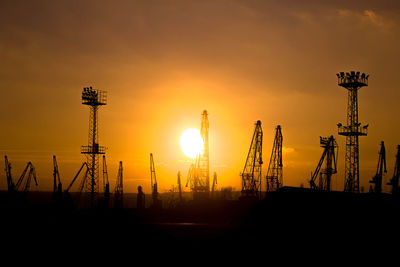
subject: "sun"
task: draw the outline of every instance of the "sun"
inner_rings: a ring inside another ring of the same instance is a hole
[[[199,130],[194,128],[187,128],[182,134],[180,138],[180,145],[183,152],[187,157],[194,159],[198,154],[202,154],[204,150],[204,144]]]

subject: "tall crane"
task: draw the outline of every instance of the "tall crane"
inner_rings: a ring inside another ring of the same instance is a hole
[[[122,161],[119,162],[119,166],[116,184],[114,192],[114,206],[117,208],[123,208],[123,165]]]
[[[28,162],[24,170],[16,184],[15,187],[15,188],[18,192],[20,188],[24,181],[25,180],[25,185],[23,187],[23,192],[25,193],[29,192],[31,181],[33,177],[36,186],[38,186],[35,169],[32,163],[30,162]],[[25,176],[27,172],[28,174],[26,180],[25,179]],[[28,171],[29,169],[29,173]]]
[[[12,178],[11,169],[11,163],[9,163],[9,162],[6,154],[5,156],[5,168],[7,183],[8,188],[8,192],[11,193],[15,191],[15,185]]]
[[[324,138],[320,136],[320,145],[324,150],[319,162],[315,170],[311,175],[310,186],[313,189],[321,190],[326,191],[331,191],[331,180],[332,174],[337,174],[337,164],[338,146],[333,136]],[[321,169],[324,161],[326,162],[325,169]],[[318,186],[316,181],[319,176]],[[336,149],[336,154],[335,152]]]
[[[106,160],[105,155],[103,155],[103,181],[104,199],[104,203],[106,207],[109,207],[110,195],[108,174]]]
[[[85,185],[87,179],[89,175],[89,168],[87,163],[85,161],[81,166],[77,173],[74,177],[70,184],[64,192],[67,197],[70,198],[71,198],[69,192],[71,188],[79,176],[82,170],[86,167],[86,170],[80,185],[76,202],[79,203],[76,205],[79,205],[80,197]]]
[[[216,187],[217,183],[217,175],[215,171],[214,173],[212,187],[212,193],[211,191],[212,197],[214,197]]]
[[[182,202],[182,192],[181,179],[181,175],[180,170],[177,175],[177,180],[179,195],[179,200],[181,204]]]
[[[241,174],[242,180],[242,189],[241,193],[243,198],[259,198],[259,191],[261,190],[262,164],[263,164],[262,157],[262,148],[263,132],[261,126],[261,122],[259,119],[256,124],[251,143],[244,168]]]
[[[157,183],[155,166],[154,162],[153,155],[154,154],[150,153],[150,165],[151,181],[152,197],[153,203],[153,207],[158,208],[162,207],[161,206],[161,200],[158,199],[158,190]]]
[[[382,140],[379,153],[379,157],[378,162],[376,174],[369,182],[373,184],[374,184],[373,192],[377,193],[381,193],[382,191],[382,181],[384,173],[386,173],[387,172],[386,167],[386,155],[384,143]]]
[[[396,160],[394,169],[394,173],[392,178],[387,184],[391,186],[392,188],[392,194],[394,195],[398,195],[399,191],[399,187],[400,169],[400,145],[398,145],[397,148]]]
[[[276,132],[274,140],[273,147],[266,177],[267,192],[275,191],[280,188],[283,184],[283,174],[282,170],[283,166],[282,157],[282,145],[283,139],[280,124],[276,128]]]
[[[53,196],[52,198],[53,204],[60,205],[63,198],[62,193],[62,185],[58,168],[57,160],[55,155],[53,155]]]

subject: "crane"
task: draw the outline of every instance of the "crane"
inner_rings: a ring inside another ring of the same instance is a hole
[[[69,191],[77,179],[84,167],[86,167],[86,170],[80,185],[78,193],[79,193],[77,199],[77,203],[79,203],[81,194],[83,190],[85,183],[89,173],[89,168],[87,163],[85,161],[81,166],[77,173],[73,179],[70,184],[64,192],[68,197],[70,196],[69,193]]]
[[[150,163],[151,181],[151,187],[153,203],[153,207],[158,208],[161,206],[161,203],[159,199],[158,198],[158,192],[155,167],[153,156],[152,152],[151,154],[150,152]]]
[[[217,182],[217,175],[215,171],[214,173],[212,187],[212,197],[214,197],[214,193],[216,188]]]
[[[53,193],[56,194],[61,194],[62,192],[62,184],[60,178],[57,161],[55,155],[53,155]]]
[[[386,155],[384,143],[382,140],[380,149],[379,154],[377,169],[376,174],[369,182],[375,185],[373,189],[373,192],[377,193],[381,193],[382,191],[382,180],[385,172],[386,173],[387,173],[386,166]]]
[[[108,174],[106,160],[105,155],[103,155],[103,179],[104,197],[104,203],[106,207],[109,207],[110,195],[109,185]]]
[[[119,162],[119,166],[116,184],[114,192],[114,199],[115,199],[114,203],[114,207],[119,208],[123,208],[123,162],[121,161]]]
[[[258,191],[261,190],[261,174],[263,161],[262,160],[262,146],[263,132],[261,126],[261,122],[259,119],[256,124],[251,143],[244,168],[241,174],[242,180],[242,197],[247,198],[257,198],[259,194]]]
[[[8,188],[8,192],[11,193],[15,191],[15,185],[12,178],[11,169],[11,163],[8,162],[8,159],[6,154],[5,156],[5,168],[7,183]]]
[[[267,172],[266,179],[266,186],[267,192],[274,191],[278,189],[282,186],[283,182],[283,175],[282,170],[283,166],[282,157],[282,145],[283,139],[280,124],[276,128],[276,132],[274,140],[273,147]]]
[[[399,187],[400,169],[400,145],[398,145],[397,148],[396,161],[394,169],[394,173],[392,178],[387,184],[392,186],[392,194],[394,195],[398,195],[399,191]]]
[[[337,174],[337,164],[338,146],[333,136],[324,138],[320,136],[320,145],[324,150],[319,162],[315,170],[311,175],[310,186],[313,189],[327,191],[331,191],[331,180],[332,174]],[[325,169],[321,169],[324,161],[326,162]],[[317,186],[316,182],[319,176],[319,181]],[[336,149],[336,154],[335,152]]]
[[[181,179],[181,175],[180,170],[177,175],[177,180],[179,195],[179,200],[182,204],[182,194]]]
[[[23,192],[25,193],[29,192],[31,181],[32,177],[33,178],[36,186],[38,186],[35,169],[32,163],[30,162],[28,162],[25,168],[15,186],[15,188],[18,192],[21,186],[24,181],[26,173],[28,172],[28,175],[25,181],[25,185],[23,187]],[[29,168],[29,173],[28,171]]]

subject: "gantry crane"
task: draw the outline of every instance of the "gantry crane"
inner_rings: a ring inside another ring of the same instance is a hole
[[[106,160],[105,155],[103,155],[103,185],[104,197],[104,201],[105,207],[109,208],[110,195],[108,174]]]
[[[266,191],[269,192],[274,191],[280,188],[283,184],[283,174],[282,167],[283,169],[282,154],[282,146],[283,138],[280,124],[276,128],[276,132],[275,136],[271,155],[266,177]]]
[[[32,177],[33,178],[36,186],[38,186],[35,169],[32,163],[30,162],[28,162],[24,170],[16,184],[15,187],[15,188],[18,192],[20,188],[24,181],[26,173],[28,172],[28,175],[25,181],[25,184],[22,191],[25,193],[29,192],[31,181]],[[29,173],[28,171],[29,168]]]
[[[114,207],[119,208],[123,208],[123,165],[122,161],[119,162],[119,166],[116,184],[114,192]]]
[[[319,162],[315,170],[311,175],[310,186],[313,189],[327,191],[331,191],[331,180],[332,174],[337,174],[337,164],[338,146],[333,136],[324,138],[320,136],[320,145],[324,150]],[[325,169],[320,170],[324,161],[326,162]],[[319,177],[318,185],[316,182]]]
[[[251,143],[244,168],[241,174],[242,180],[242,198],[259,198],[259,191],[261,190],[262,164],[263,164],[262,157],[262,146],[263,132],[261,126],[261,122],[259,119],[256,124]]]
[[[11,162],[10,164],[6,155],[5,156],[5,168],[7,183],[8,189],[8,193],[12,193],[15,192],[15,185],[12,178],[11,169]]]
[[[384,174],[385,173],[387,172],[386,167],[386,155],[384,143],[382,140],[380,149],[379,154],[377,169],[376,174],[369,182],[373,184],[374,184],[373,192],[376,193],[381,193],[382,191],[382,182]]]
[[[394,169],[394,173],[392,178],[387,184],[391,186],[392,188],[392,194],[397,196],[399,192],[399,187],[400,169],[400,145],[398,145],[397,148],[396,160]]]
[[[156,208],[160,208],[161,206],[161,200],[158,199],[158,190],[157,183],[155,166],[154,162],[153,155],[154,154],[150,153],[150,163],[151,181],[151,189],[152,193],[153,207]]]

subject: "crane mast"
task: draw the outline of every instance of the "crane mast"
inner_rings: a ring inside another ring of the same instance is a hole
[[[104,199],[104,203],[106,207],[109,207],[110,195],[109,184],[108,173],[106,159],[104,154],[103,157],[103,181]]]
[[[117,208],[123,208],[123,164],[121,160],[119,163],[119,167],[118,171],[117,180],[114,192],[114,197],[115,201],[114,202],[114,206]]]
[[[156,173],[153,155],[154,154],[150,153],[150,165],[151,181],[152,197],[153,203],[153,207],[158,208],[162,207],[161,206],[161,200],[158,199],[158,188],[157,184]]]
[[[57,161],[55,155],[53,155],[53,193],[56,194],[61,194],[62,192],[62,184],[60,178]]]
[[[5,156],[5,168],[7,183],[8,188],[8,192],[11,193],[15,191],[15,185],[12,178],[11,169],[11,162],[10,164],[6,155]]]
[[[399,192],[399,187],[400,169],[400,145],[398,145],[397,148],[396,160],[394,169],[394,173],[392,178],[388,183],[392,188],[392,194],[397,196]]]
[[[244,168],[241,174],[242,180],[242,198],[259,198],[259,190],[261,190],[262,164],[263,164],[262,157],[262,146],[263,132],[261,126],[261,122],[259,119],[256,124],[251,143]]]
[[[31,181],[33,177],[36,186],[38,186],[35,169],[32,163],[30,162],[28,162],[15,187],[18,192],[20,187],[23,184],[24,180],[25,180],[25,185],[23,187],[23,192],[25,193],[29,192]],[[25,179],[25,175],[26,175],[27,171],[28,173],[26,180]],[[29,169],[29,173],[28,170],[28,168]]]
[[[324,150],[319,162],[314,172],[311,176],[310,185],[312,189],[327,191],[331,191],[331,180],[332,174],[337,174],[337,165],[336,163],[338,150],[338,146],[333,136],[324,138],[320,136],[320,145]],[[321,169],[324,161],[326,162],[325,169]],[[319,178],[319,182],[316,182],[318,178]],[[336,154],[335,152],[336,149]]]
[[[374,184],[373,192],[376,193],[381,193],[382,191],[382,182],[384,174],[385,173],[387,172],[386,167],[386,155],[384,143],[382,140],[379,153],[379,157],[378,162],[376,174],[369,182],[373,184]]]
[[[182,192],[181,179],[181,175],[180,170],[177,175],[177,180],[179,195],[179,200],[182,204]]]
[[[216,187],[217,183],[217,175],[215,171],[214,173],[212,187],[212,197],[214,197]]]
[[[283,174],[282,170],[283,166],[282,159],[282,145],[283,139],[280,124],[276,128],[276,132],[274,140],[273,147],[267,172],[266,179],[267,192],[275,191],[280,188],[283,184]]]

